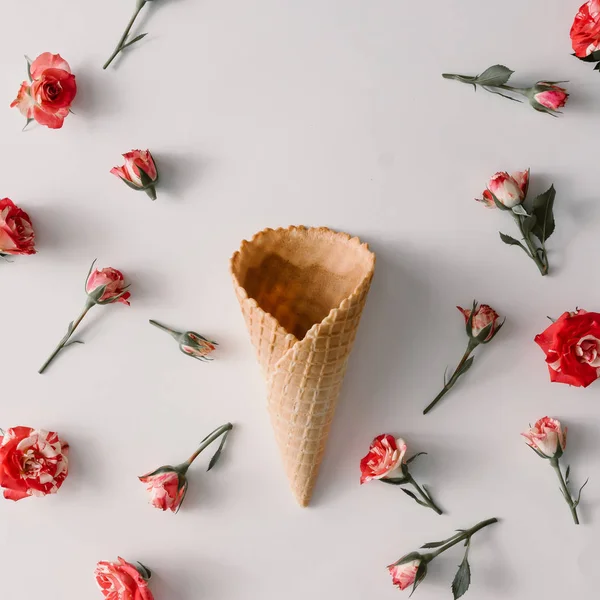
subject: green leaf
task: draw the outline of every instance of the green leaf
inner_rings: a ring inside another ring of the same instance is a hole
[[[25,57],[27,65],[27,75],[30,82],[32,82],[31,67],[31,60],[26,54]]]
[[[416,501],[416,502],[422,506],[428,506],[423,502],[412,492],[411,491],[404,488],[399,488],[406,494]]]
[[[515,214],[527,217],[529,215],[525,209],[520,203],[512,208],[512,212]]]
[[[506,84],[511,76],[515,72],[502,65],[494,65],[485,70],[485,71],[476,77],[475,82],[476,83],[483,86],[490,86],[497,87]]]
[[[211,459],[208,466],[207,471],[209,471],[215,466],[218,461],[220,457],[227,438],[230,431],[231,430],[227,430],[223,435],[221,441],[217,450]]]
[[[474,359],[474,357],[470,357],[463,365],[458,373],[459,376],[464,374],[469,370],[473,363]]]
[[[421,546],[421,548],[426,549],[431,549],[440,547],[460,536],[463,532],[458,532],[453,536],[444,540],[439,542],[435,542],[427,543]]]
[[[566,470],[565,477],[565,483],[568,484],[569,482],[570,469],[570,465],[568,465]]]
[[[589,481],[589,477],[584,483],[579,490],[577,499],[574,504],[575,508],[576,507],[578,506],[580,502],[581,496],[582,491]]]
[[[147,35],[149,34],[145,33],[144,33],[137,36],[133,39],[125,44],[121,47],[121,50],[126,48],[134,44],[142,39]]]
[[[516,98],[514,98],[506,94],[500,92],[494,89],[490,88],[486,86],[483,86],[485,90],[491,93],[498,95],[515,102],[522,103],[523,101]]]
[[[427,561],[421,561],[418,568],[413,586],[413,588],[409,597],[414,593],[417,588],[424,579],[427,573]]]
[[[537,222],[537,218],[534,214],[523,219],[523,230],[525,234],[525,235],[529,235],[531,233]]]
[[[548,190],[534,199],[532,206],[532,212],[536,217],[537,222],[534,228],[532,229],[532,233],[543,243],[551,236],[555,229],[555,223],[553,213],[553,206],[556,194],[553,184]]]
[[[380,481],[387,484],[394,485],[401,485],[407,483],[407,478],[403,477],[400,477],[396,478],[383,478],[378,481]]]
[[[32,118],[27,118],[26,121],[26,123],[23,128],[22,131],[26,131],[25,130],[32,121],[33,123],[34,119]]]
[[[468,545],[467,550],[452,583],[452,589],[454,600],[456,600],[465,594],[470,585],[471,575],[468,559]]]
[[[508,235],[501,232],[499,232],[501,240],[506,244],[509,245],[514,245],[519,246],[523,248],[523,246],[519,241],[512,237]]]
[[[418,457],[422,455],[427,455],[427,453],[425,452],[420,452],[410,457],[406,462],[406,464],[410,464],[413,461]]]

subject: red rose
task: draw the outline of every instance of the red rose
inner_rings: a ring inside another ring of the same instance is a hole
[[[600,48],[600,0],[590,0],[581,6],[576,16],[571,29],[570,34],[572,42],[572,46],[576,56],[580,58],[585,58]]]
[[[98,563],[95,572],[96,581],[104,597],[108,600],[153,600],[153,596],[148,586],[147,581],[150,577],[150,571],[141,565],[139,570],[134,566],[118,556],[118,562],[110,562],[102,561]]]
[[[69,64],[58,54],[54,55],[48,52],[37,57],[30,66],[31,85],[23,81],[16,99],[11,103],[11,107],[18,107],[21,113],[28,119],[34,119],[39,123],[53,129],[61,128],[77,92],[75,77],[71,72]]]
[[[110,267],[99,270],[97,269],[89,274],[86,284],[86,292],[90,294],[100,287],[106,286],[105,291],[98,300],[103,303],[109,303],[115,301],[121,302],[130,305],[129,299],[131,295],[130,292],[123,292],[126,288],[124,277],[119,270]]]
[[[29,496],[44,496],[58,491],[68,474],[68,444],[61,441],[56,433],[24,427],[16,427],[8,430],[0,439],[0,485],[4,490],[4,498],[16,501]]]
[[[545,353],[551,381],[570,384],[579,387],[587,387],[600,376],[600,313],[588,312],[581,309],[574,313],[566,312],[543,332],[535,337],[535,341]]]
[[[372,480],[385,478],[401,466],[407,450],[407,446],[404,440],[395,438],[391,435],[387,434],[383,434],[376,437],[371,444],[368,454],[360,462],[361,475],[360,482],[362,484]]]
[[[141,191],[145,191],[152,200],[156,200],[156,193],[155,186],[158,182],[159,177],[155,162],[149,150],[133,150],[122,155],[125,161],[123,166],[113,167],[110,172],[121,179],[126,184],[133,189]]]
[[[139,477],[140,481],[147,484],[147,490],[150,495],[150,503],[155,507],[164,511],[169,510],[176,513],[179,509],[187,490],[188,483],[185,475],[180,475],[175,469],[165,470],[160,469],[157,471]]]
[[[23,255],[35,254],[34,240],[35,236],[31,221],[27,213],[19,208],[9,198],[0,199],[0,254]]]

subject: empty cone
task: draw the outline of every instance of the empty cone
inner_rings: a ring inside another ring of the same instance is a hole
[[[243,243],[231,260],[231,270],[238,299],[267,384],[267,406],[286,473],[297,500],[303,507],[308,505],[317,477],[345,371],[375,267],[375,255],[359,239],[324,228],[291,227],[286,229],[266,229]]]

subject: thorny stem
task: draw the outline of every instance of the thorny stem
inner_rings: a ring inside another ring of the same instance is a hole
[[[222,435],[231,430],[234,426],[230,423],[226,423],[228,424],[223,425],[216,429],[210,434],[205,439],[201,444],[197,450],[191,455],[189,459],[180,466],[184,472],[188,469],[201,452],[205,449]]]
[[[115,49],[103,67],[104,70],[108,68],[108,67],[116,57],[122,50],[125,44],[126,40],[135,21],[141,10],[144,6],[146,4],[146,0],[140,0],[137,5],[136,9],[131,18],[126,28]]]
[[[53,352],[39,370],[38,373],[42,374],[65,346],[75,330],[89,311],[95,304],[92,300],[88,300],[83,310],[77,319],[69,325],[67,332]]]
[[[493,518],[482,521],[470,529],[466,530],[432,553],[432,559],[436,557],[448,549],[461,542],[465,540],[470,540],[471,537],[480,530],[490,525],[498,522],[498,518]]]
[[[560,467],[558,458],[554,458],[550,460],[550,462],[558,477],[563,495],[569,507],[575,524],[579,526],[579,520],[577,512],[577,506],[570,493]]]
[[[412,484],[422,498],[426,505],[437,513],[438,515],[442,515],[442,510],[437,506],[429,494],[425,490],[421,488],[411,475],[409,473],[408,478],[409,482]]]
[[[448,382],[446,383],[441,391],[429,405],[424,409],[423,414],[426,414],[432,410],[435,406],[443,397],[455,384],[461,374],[461,370],[475,348],[476,348],[477,344],[470,340],[466,350]]]

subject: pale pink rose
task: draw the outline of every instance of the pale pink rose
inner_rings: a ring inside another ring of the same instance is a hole
[[[489,341],[494,336],[500,325],[500,318],[493,308],[486,304],[482,304],[476,307],[472,322],[472,336],[476,337],[487,327],[492,323],[494,323],[485,341]],[[472,311],[469,309],[465,309],[457,305],[457,308],[463,315],[465,319],[465,323],[467,323],[470,317]]]
[[[421,559],[416,559],[405,563],[387,566],[393,581],[393,585],[397,586],[401,590],[403,590],[414,584],[419,567],[421,563]]]
[[[548,417],[544,417],[536,422],[534,426],[522,434],[526,439],[528,445],[536,450],[546,458],[560,457],[566,448],[567,428],[562,428],[561,424],[558,420]]]
[[[508,208],[512,208],[520,204],[524,201],[528,187],[529,175],[527,170],[522,172],[517,172],[511,175],[506,172],[499,172],[492,176],[488,184],[487,188],[499,202]]]
[[[152,473],[139,477],[140,481],[147,484],[147,490],[150,495],[150,503],[155,507],[164,511],[169,510],[173,512],[177,512],[185,495],[187,487],[187,481],[184,475],[180,476],[177,472],[173,470],[162,472]]]
[[[30,85],[26,82],[22,82],[16,98],[10,105],[11,108],[17,107],[23,116],[27,119],[32,119],[35,102],[31,95]]]
[[[98,563],[94,573],[98,585],[103,595],[106,600],[153,600],[153,596],[149,588],[146,580],[135,567],[120,557],[118,557],[118,562],[110,562],[102,561]]]
[[[86,290],[89,295],[100,287],[106,284],[106,288],[99,301],[106,302],[111,300],[122,294],[117,301],[130,305],[129,299],[131,295],[129,292],[122,293],[126,287],[123,274],[118,270],[109,267],[100,270],[96,269],[89,276],[86,283]]]
[[[360,462],[361,475],[360,482],[362,484],[375,479],[382,479],[389,475],[399,467],[402,463],[407,450],[407,446],[404,440],[395,438],[391,435],[387,434],[383,434],[376,437],[371,444],[368,454]]]

